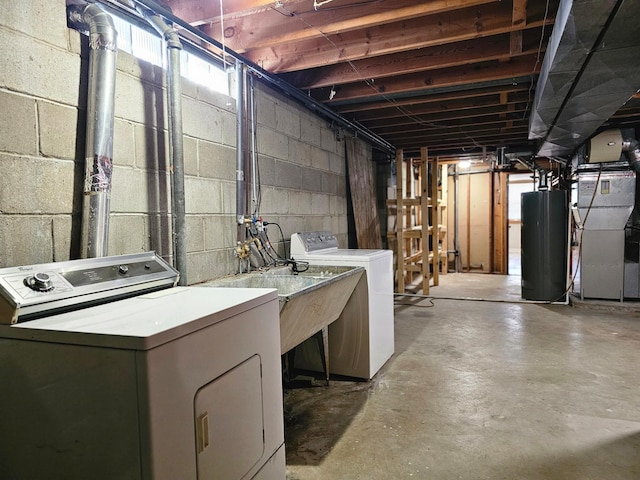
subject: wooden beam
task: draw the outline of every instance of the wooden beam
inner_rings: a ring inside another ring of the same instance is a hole
[[[377,131],[374,129],[371,130],[396,145],[403,142],[414,138],[421,139],[443,140],[454,139],[464,135],[472,136],[505,135],[514,133],[521,134],[528,134],[528,127],[525,121],[520,121],[519,124],[513,127],[507,127],[504,122],[500,123],[490,122],[480,127],[475,128],[471,125],[457,127],[453,126],[448,129],[444,128],[433,131],[427,128],[420,129],[419,127],[408,128],[404,131],[397,129],[390,131]]]
[[[500,98],[500,104],[503,105],[507,105],[508,103],[508,94],[504,93],[501,93]],[[505,112],[501,113],[501,118],[506,118],[507,114],[506,110]]]
[[[510,119],[506,122],[506,126],[509,127],[513,126],[513,114],[515,110],[515,106],[513,104],[509,104],[507,107],[508,113],[504,116],[509,118]]]
[[[254,48],[245,51],[246,57],[269,71],[280,73],[317,67],[332,64],[433,46],[517,31],[522,28],[513,26],[511,19],[511,12],[505,10],[504,1],[478,7],[381,25],[361,30],[351,31],[310,40],[295,42],[291,41],[275,47],[265,47],[257,43],[253,43]],[[530,23],[531,28],[553,23],[553,19],[543,20],[543,12],[538,20]]]
[[[478,108],[502,106],[504,108],[511,103],[521,103],[529,101],[529,95],[525,92],[520,92],[508,98],[508,93],[504,92],[504,96],[508,99],[502,100],[503,94],[471,98],[465,98],[446,102],[428,103],[412,105],[407,105],[401,108],[387,103],[385,108],[363,112],[354,115],[349,117],[361,122],[372,121],[386,119],[393,119],[410,115],[429,115],[433,114],[458,112],[460,115],[464,115],[466,110]]]
[[[516,57],[509,62],[490,62],[421,73],[385,78],[376,82],[374,86],[357,84],[344,85],[336,88],[336,93],[330,101],[330,89],[319,89],[311,93],[313,97],[330,105],[332,101],[358,98],[363,99],[399,93],[426,91],[430,89],[455,86],[468,85],[481,82],[487,82],[524,77],[539,73],[541,62],[537,62],[535,54],[530,56]]]
[[[419,116],[408,115],[396,118],[392,123],[385,119],[363,122],[369,129],[373,129],[379,132],[387,132],[396,130],[401,131],[407,131],[407,126],[415,126],[422,129],[427,128],[438,128],[439,126],[447,124],[450,120],[469,118],[476,120],[480,117],[496,117],[497,120],[505,120],[499,116],[508,110],[509,105],[496,105],[498,106],[474,108],[461,111],[447,112],[447,111],[435,114]],[[520,103],[515,106],[514,112],[524,112],[527,108],[526,103]]]
[[[498,127],[491,130],[483,129],[471,129],[467,128],[451,129],[451,133],[444,133],[440,132],[436,133],[432,136],[428,130],[421,132],[408,132],[410,133],[394,132],[386,135],[385,138],[392,140],[397,144],[402,144],[413,139],[417,139],[421,141],[429,140],[431,145],[437,142],[442,143],[450,141],[456,141],[462,138],[469,137],[487,138],[504,136],[523,135],[527,135],[528,133],[526,125],[521,125],[517,127],[507,128]]]
[[[195,26],[214,22],[220,30],[220,0],[163,0],[171,10],[173,14],[188,23]],[[231,2],[227,1],[223,1],[224,16],[225,20],[235,18],[267,12],[272,10],[274,6],[274,0],[235,0]],[[295,8],[298,4],[307,3],[307,0],[280,0],[279,3],[283,5],[283,8]]]
[[[429,131],[419,132],[414,132],[414,134],[398,132],[388,134],[387,138],[399,144],[403,144],[406,141],[418,138],[424,141],[428,141],[431,145],[437,142],[442,143],[450,141],[455,141],[461,138],[487,138],[499,136],[516,135],[528,135],[528,130],[526,125],[522,125],[517,127],[507,128],[498,127],[493,129],[471,129],[467,128],[453,129],[448,133],[436,133],[432,135]]]
[[[530,54],[538,52],[539,44],[537,43],[527,50],[523,51],[521,41],[519,52],[513,54],[508,34],[501,34],[477,39],[440,45],[388,55],[374,57],[307,70],[281,75],[285,80],[302,89],[306,89],[337,85],[360,81],[371,81],[385,76],[406,74],[482,62],[492,60],[508,60],[513,56]]]
[[[527,24],[527,8],[528,0],[513,0],[512,21],[513,26],[522,26]]]
[[[420,142],[428,142],[434,148],[454,143],[465,146],[473,145],[476,142],[492,142],[497,141],[493,145],[498,145],[505,139],[515,139],[522,143],[529,143],[528,136],[528,131],[524,128],[502,132],[498,129],[491,132],[487,131],[479,132],[459,130],[456,135],[452,135],[445,137],[435,136],[432,138],[427,134],[403,135],[401,134],[389,135],[388,140],[397,147],[418,147]]]
[[[403,195],[404,191],[403,184],[404,157],[402,148],[396,151],[396,243],[396,265],[397,293],[405,293],[404,270],[404,236]]]
[[[401,147],[407,145],[415,146],[421,141],[429,142],[433,146],[440,146],[449,143],[466,144],[473,143],[473,139],[493,140],[499,138],[507,138],[524,137],[528,142],[526,129],[522,128],[523,129],[503,132],[498,129],[491,132],[479,132],[459,130],[457,135],[449,136],[448,138],[436,137],[432,138],[426,133],[422,135],[404,136],[401,134],[390,135],[389,138],[393,140],[395,144]]]
[[[499,145],[503,145],[507,142],[523,144],[530,143],[526,140],[527,132],[519,134],[508,134],[479,136],[477,135],[459,135],[459,138],[447,140],[432,139],[429,137],[423,137],[416,139],[398,140],[396,144],[406,149],[418,148],[420,141],[428,142],[432,151],[447,150],[454,148],[463,148],[467,149],[471,147],[480,147],[484,146],[494,148]]]
[[[528,125],[523,124],[519,126],[507,128],[498,126],[493,128],[489,127],[474,129],[464,128],[466,129],[451,129],[447,132],[436,132],[438,133],[425,132],[418,136],[431,144],[435,144],[437,142],[441,143],[449,141],[454,141],[462,137],[483,138],[499,135],[528,135]],[[398,133],[390,134],[387,138],[395,142],[400,143],[415,138],[416,135]]]
[[[510,53],[513,55],[518,55],[522,54],[523,48],[523,33],[521,29],[517,31],[512,31],[510,34]]]
[[[364,124],[377,134],[387,136],[407,134],[418,135],[437,135],[451,131],[472,130],[485,128],[492,128],[497,131],[506,127],[506,123],[504,119],[500,119],[496,114],[490,116],[468,117],[443,121],[441,127],[431,126],[417,122],[400,127],[390,126],[371,128]],[[528,125],[528,118],[520,118],[514,120],[514,128]]]
[[[421,244],[422,258],[421,264],[422,268],[422,281],[423,285],[422,290],[423,295],[429,295],[430,271],[430,259],[434,258],[430,255],[429,244],[429,237],[433,235],[430,223],[428,207],[429,194],[428,161],[428,151],[427,147],[421,147],[420,154],[420,167],[421,172],[420,179],[421,218],[422,222]],[[434,280],[437,270],[434,266]]]
[[[375,2],[366,3],[358,2],[354,4],[353,0],[333,0],[331,4],[317,9],[311,8],[308,2],[298,8],[290,8],[286,5],[274,8],[259,15],[244,16],[240,18],[225,20],[225,31],[230,30],[234,33],[226,39],[229,47],[240,53],[244,53],[258,46],[268,49],[316,39],[323,39],[327,35],[335,35],[339,36],[352,31],[366,29],[392,22],[401,22],[462,8],[491,3],[495,0],[434,0],[427,2],[415,2],[415,0],[394,0],[392,4],[382,7]],[[205,29],[205,33],[218,34],[221,28],[217,22],[210,22]]]
[[[513,0],[512,21],[512,25],[516,27],[521,27],[527,25],[527,6],[528,0]],[[510,35],[510,49],[512,54],[516,55],[522,52],[522,30],[518,31],[512,31]]]
[[[503,92],[509,93],[520,92],[528,92],[530,88],[530,83],[519,83],[516,85],[502,85],[491,87],[468,89],[437,94],[432,94],[401,100],[395,100],[392,106],[397,107],[420,105],[434,103],[445,103],[462,99],[470,99],[498,95]],[[357,112],[361,112],[388,108],[390,105],[386,99],[382,101],[370,102],[359,104],[337,105],[333,106],[336,111],[343,114]]]
[[[508,274],[508,189],[507,184],[509,175],[505,172],[493,173],[494,180],[493,197],[493,214],[491,218],[493,225],[492,272],[500,274]]]
[[[497,135],[493,137],[487,137],[479,139],[462,137],[457,141],[454,141],[434,144],[430,144],[430,149],[433,153],[441,151],[448,151],[456,149],[465,149],[487,147],[494,147],[506,143],[518,145],[530,145],[536,142],[532,142],[520,135]],[[420,146],[420,142],[428,142],[428,138],[416,139],[418,140],[399,143],[395,144],[404,149],[412,151]]]
[[[437,158],[431,163],[430,186],[431,208],[431,214],[429,219],[431,235],[431,252],[434,286],[439,286],[439,261],[440,257],[438,247],[439,249],[440,226],[438,220],[438,163]],[[426,147],[420,157],[424,163],[424,167],[425,173],[428,169],[428,161]]]

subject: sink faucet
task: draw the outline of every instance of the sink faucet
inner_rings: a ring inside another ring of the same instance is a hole
[[[250,239],[243,242],[239,242],[235,249],[234,254],[238,257],[239,261],[239,273],[243,273],[243,263],[247,262],[246,263],[247,274],[249,273],[251,268],[250,262],[250,258],[251,251],[250,247],[251,243],[256,243],[258,251],[262,249],[262,243],[258,238],[254,237]]]

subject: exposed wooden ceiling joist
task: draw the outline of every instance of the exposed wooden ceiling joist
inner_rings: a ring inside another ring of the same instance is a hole
[[[447,104],[453,102],[463,99],[482,98],[480,97],[499,95],[502,93],[511,94],[517,92],[526,92],[532,89],[529,83],[520,83],[516,85],[510,84],[481,88],[471,88],[435,94],[428,94],[418,97],[393,101],[393,107],[414,106],[433,103]],[[389,102],[386,100],[370,102],[340,105],[335,105],[335,110],[344,114],[390,108]]]
[[[364,100],[372,97],[377,98],[402,92],[421,91],[427,89],[464,85],[474,82],[486,82],[530,76],[537,74],[540,68],[540,64],[536,54],[519,57],[514,57],[507,62],[490,61],[476,64],[445,68],[412,74],[389,77],[365,84],[359,83],[338,86],[334,89],[330,88],[317,89],[311,92],[314,97],[329,104],[347,98],[352,99],[356,98]],[[335,90],[335,94],[330,93]]]
[[[541,28],[532,28],[530,40],[523,50],[522,43],[517,54],[511,53],[508,34],[499,34],[465,41],[450,43],[389,55],[379,56],[323,67],[283,75],[284,79],[302,89],[310,89],[356,82],[369,81],[393,75],[394,76],[464,65],[492,60],[508,60],[512,57],[533,54],[538,54]]]
[[[470,118],[450,120],[444,122],[419,125],[414,124],[409,127],[405,126],[389,126],[384,129],[380,129],[380,133],[386,136],[391,137],[395,135],[420,135],[437,136],[447,132],[453,131],[457,132],[462,131],[466,131],[471,132],[489,125],[494,130],[499,132],[506,128],[502,119],[495,115],[487,115],[481,118]],[[514,125],[524,126],[527,123],[517,116],[513,118]]]
[[[230,1],[226,0],[222,2],[218,0],[162,0],[161,3],[168,7],[174,14],[186,22],[195,26],[210,23],[220,23],[220,5],[223,4],[224,18],[229,19],[260,14],[272,10],[276,2],[272,0],[238,0]],[[278,2],[286,8],[295,8],[301,4],[309,3],[305,0],[281,0]]]
[[[497,133],[493,135],[480,138],[468,138],[462,135],[456,140],[451,140],[440,142],[429,142],[429,150],[435,152],[444,151],[449,152],[455,149],[467,150],[485,147],[502,146],[506,146],[511,145],[520,148],[527,145],[529,142],[523,141],[522,133],[510,134],[503,134]],[[424,145],[424,139],[417,137],[402,142],[404,148],[414,150]]]
[[[224,19],[222,23],[212,21],[205,26],[205,32],[215,38],[219,38],[224,24],[225,41],[230,48],[240,53],[253,52],[257,44],[266,49],[294,44],[302,44],[310,40],[323,39],[329,35],[343,35],[350,32],[357,32],[393,23],[408,21],[460,8],[460,5],[470,6],[490,3],[496,0],[459,0],[455,2],[448,0],[432,0],[428,2],[418,2],[411,0],[395,0],[391,2],[355,2],[351,0],[336,0],[316,10],[311,2],[300,2],[300,8],[280,2],[272,2],[273,8],[259,15],[242,16],[238,18]],[[248,53],[248,58],[252,58],[253,54]],[[264,65],[270,71],[270,65]]]
[[[201,29],[208,35],[343,115],[351,121],[362,125],[399,148],[429,147],[429,152],[466,155],[470,149],[491,151],[499,145],[521,149],[534,145],[527,137],[527,126],[535,93],[536,82],[560,0],[329,0],[316,9],[312,0],[163,0],[176,15]],[[640,99],[632,99],[607,124],[629,125],[640,120]]]
[[[257,48],[242,50],[249,59],[268,70],[280,73],[303,70],[325,65],[396,53],[411,50],[415,51],[423,48],[511,32],[523,28],[512,25],[511,10],[505,6],[506,2],[493,2],[486,5],[411,19],[350,30],[330,35],[321,35],[310,40],[300,41],[289,41],[276,45],[255,42]],[[544,13],[536,12],[537,19],[530,20],[528,26],[539,26],[543,23],[550,24],[552,19],[543,20]],[[306,30],[316,30],[304,25]],[[209,34],[216,34],[207,30]]]
[[[515,103],[525,103],[530,100],[527,92],[520,92],[509,96],[504,102],[499,94],[473,98],[466,98],[444,102],[430,103],[425,103],[413,105],[408,105],[400,107],[393,105],[373,111],[369,111],[346,115],[348,118],[352,118],[358,121],[378,121],[383,120],[387,122],[393,122],[400,117],[430,115],[447,112],[450,113],[457,112],[459,116],[469,115],[473,115],[473,109],[490,107]]]
[[[462,118],[441,116],[431,121],[417,120],[411,123],[399,123],[376,128],[377,127],[371,127],[373,131],[381,135],[387,136],[391,136],[395,133],[410,134],[418,134],[422,132],[425,135],[430,135],[432,131],[443,129],[480,125],[483,123],[495,123],[500,122],[504,123],[503,119],[499,116],[499,110],[495,107],[491,111],[483,112],[482,116],[468,117]],[[517,116],[527,111],[524,105],[514,111],[511,117],[512,121],[518,121],[523,115]],[[419,121],[423,123],[416,123]]]

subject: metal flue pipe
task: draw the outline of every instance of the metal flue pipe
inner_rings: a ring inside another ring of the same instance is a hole
[[[640,172],[640,143],[634,138],[630,138],[623,140],[622,147],[623,152],[626,153],[630,165],[636,172]]]
[[[85,158],[86,162],[85,170],[82,221],[81,254],[83,258],[101,257],[108,255],[108,244],[111,186],[113,162],[113,138],[117,44],[117,33],[111,17],[96,5],[90,4],[83,7],[71,7],[68,14],[71,21],[85,26],[89,31],[89,47],[90,45]]]
[[[158,15],[146,8],[138,5],[137,10],[147,21],[163,38],[166,45],[168,62],[167,69],[167,93],[169,133],[169,143],[171,167],[173,243],[174,266],[180,273],[179,285],[186,286],[187,282],[186,214],[185,201],[184,166],[183,128],[182,119],[182,101],[180,59],[182,44],[176,31],[171,27]]]

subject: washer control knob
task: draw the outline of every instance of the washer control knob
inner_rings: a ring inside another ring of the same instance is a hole
[[[24,282],[26,286],[30,288],[35,291],[42,292],[48,292],[54,288],[53,283],[51,278],[48,274],[40,272],[26,278]]]
[[[130,268],[126,265],[120,265],[118,268],[118,272],[123,275],[125,275],[128,273],[129,269]]]

